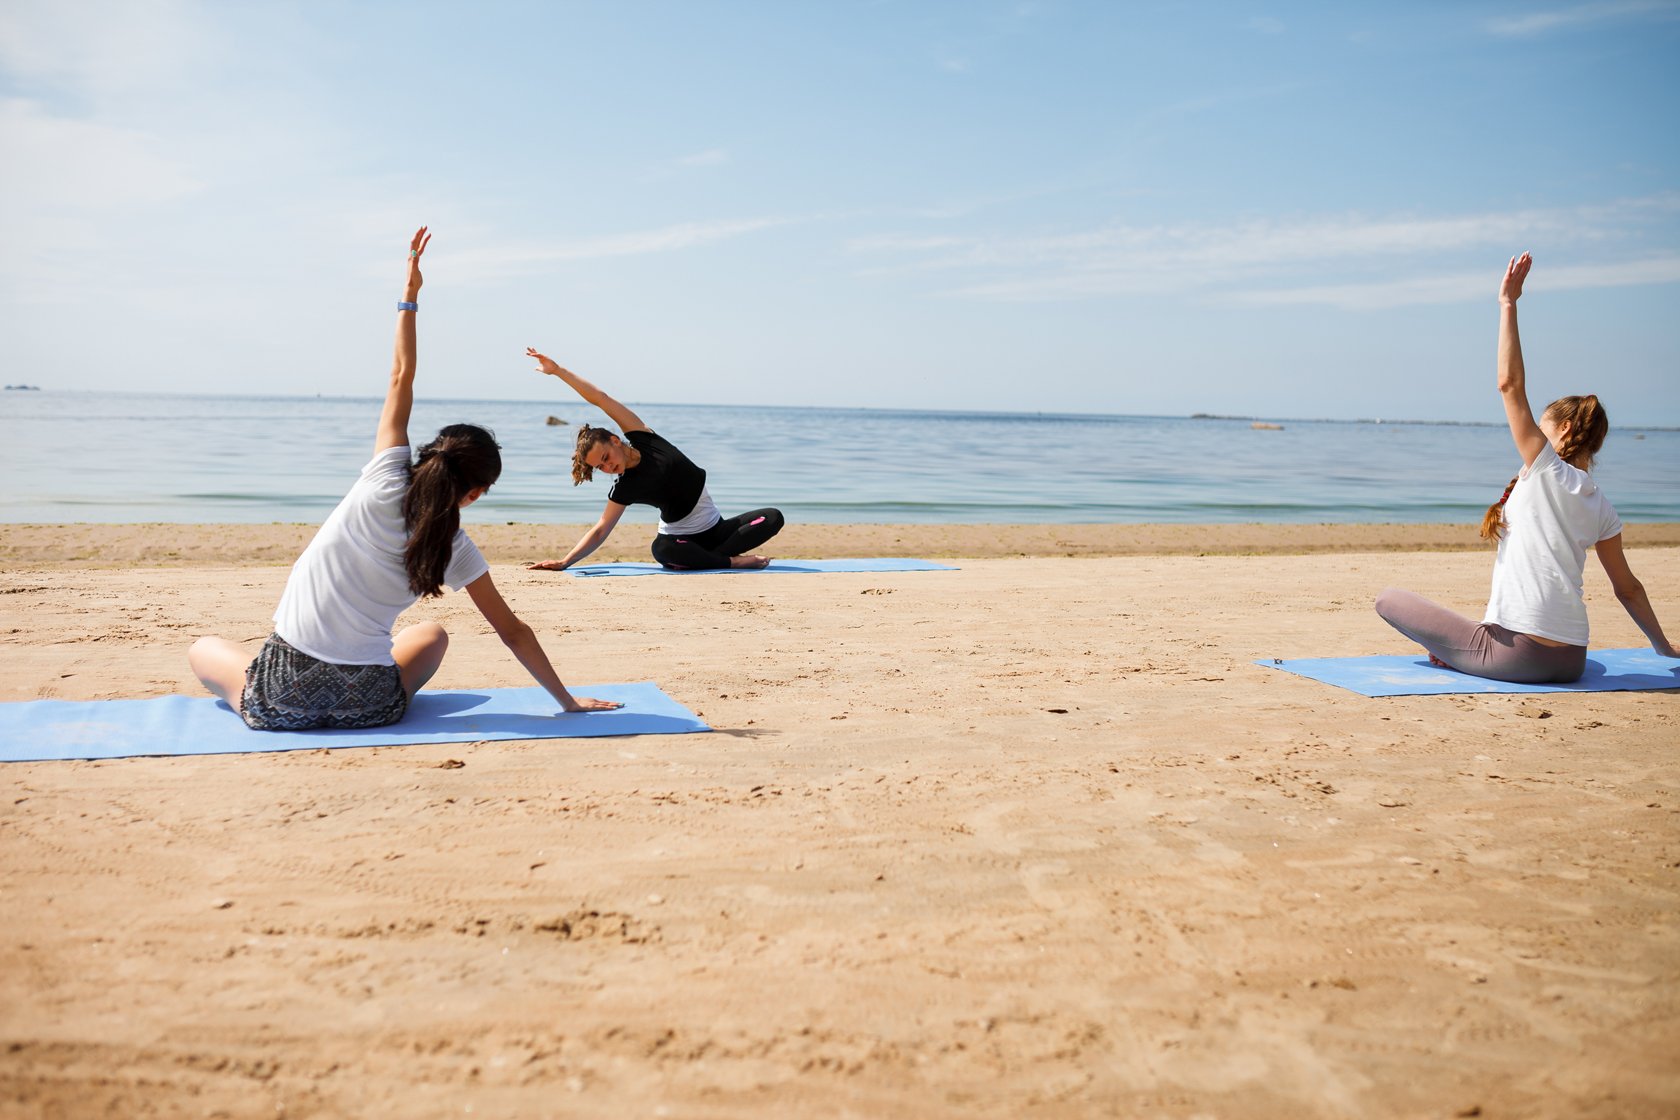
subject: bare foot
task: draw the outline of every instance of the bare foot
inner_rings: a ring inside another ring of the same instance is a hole
[[[1431,653],[1429,659],[1430,664],[1437,667],[1446,668],[1453,668],[1449,664],[1443,661]]]
[[[748,554],[734,557],[730,560],[732,567],[740,569],[763,569],[771,562],[770,558]]]

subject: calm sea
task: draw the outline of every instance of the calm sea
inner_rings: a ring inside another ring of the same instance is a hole
[[[639,415],[708,470],[711,493],[725,513],[776,504],[795,522],[1430,522],[1475,520],[1513,474],[1517,460],[1504,426],[1281,420],[1282,430],[1256,430],[1248,419],[895,411],[637,404]],[[9,392],[0,395],[0,522],[318,522],[332,509],[369,456],[380,403],[378,399]],[[598,515],[608,487],[603,479],[574,489],[568,472],[575,423],[605,420],[578,402],[417,401],[410,431],[419,442],[445,423],[467,420],[493,428],[504,447],[504,476],[487,498],[468,511],[468,522],[590,522]],[[1612,432],[1595,473],[1627,521],[1680,521],[1680,431],[1620,428]],[[639,507],[629,516],[651,522],[653,511]],[[550,427],[550,414],[570,423]]]

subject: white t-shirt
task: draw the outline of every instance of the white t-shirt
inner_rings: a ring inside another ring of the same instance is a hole
[[[1549,443],[1522,473],[1505,506],[1507,530],[1500,540],[1493,573],[1491,594],[1483,621],[1516,631],[1579,646],[1588,645],[1589,628],[1582,590],[1586,551],[1597,543],[1623,532],[1619,515],[1588,473],[1562,461]]]
[[[297,649],[319,660],[339,664],[393,664],[391,632],[398,615],[418,599],[409,587],[403,556],[407,538],[401,506],[409,483],[410,447],[400,446],[380,451],[363,469],[359,478],[295,563],[273,618],[277,635]],[[454,536],[452,556],[443,581],[456,591],[488,572],[488,563],[462,529]]]

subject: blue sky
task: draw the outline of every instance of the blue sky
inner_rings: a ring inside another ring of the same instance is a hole
[[[1498,274],[1513,252],[1535,253],[1522,324],[1534,397],[1596,390],[1618,422],[1680,424],[1680,3],[1663,0],[1400,4],[776,2],[260,4],[6,0],[0,27],[0,377],[59,389],[374,395],[382,391],[406,237],[422,221],[434,229],[421,312],[423,396],[543,398],[561,387],[532,373],[522,348],[535,344],[628,401],[1281,416],[1501,419],[1492,371]]]

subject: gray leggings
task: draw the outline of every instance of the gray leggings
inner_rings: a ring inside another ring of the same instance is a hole
[[[1379,594],[1374,607],[1379,615],[1398,631],[1427,650],[1435,658],[1457,670],[1475,676],[1517,683],[1568,683],[1579,679],[1585,668],[1586,646],[1553,646],[1495,624],[1474,622],[1411,592],[1390,588]]]

